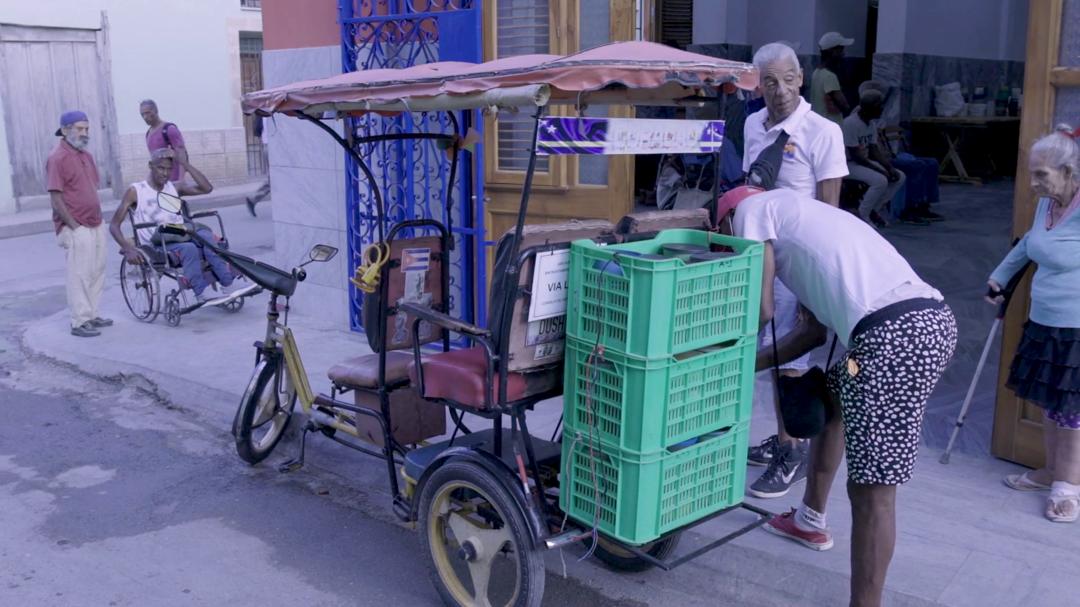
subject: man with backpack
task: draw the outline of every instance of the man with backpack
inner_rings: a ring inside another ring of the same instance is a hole
[[[147,99],[140,102],[140,113],[143,119],[149,127],[145,137],[148,150],[152,156],[157,149],[172,149],[177,159],[173,166],[169,181],[178,182],[184,178],[184,169],[188,156],[183,136],[175,124],[161,119],[158,113],[158,109],[155,100]]]

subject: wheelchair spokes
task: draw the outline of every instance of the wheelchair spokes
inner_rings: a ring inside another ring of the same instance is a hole
[[[144,257],[141,263],[129,263],[127,259],[122,260],[120,271],[122,293],[127,306],[135,318],[141,321],[149,323],[154,321],[160,312],[161,306],[160,282],[157,274],[152,268],[148,259]]]

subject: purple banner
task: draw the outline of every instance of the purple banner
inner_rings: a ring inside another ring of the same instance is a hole
[[[723,143],[724,121],[561,117],[549,116],[541,118],[537,142],[539,155],[592,154],[602,155],[635,154],[705,153],[719,152]]]

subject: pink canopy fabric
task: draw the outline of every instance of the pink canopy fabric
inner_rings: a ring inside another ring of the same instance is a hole
[[[692,95],[703,86],[715,86],[730,82],[741,88],[751,89],[758,85],[757,71],[750,65],[683,51],[655,43],[638,41],[613,43],[568,56],[546,55],[523,55],[477,64],[462,62],[440,62],[399,69],[382,69],[352,72],[324,79],[301,82],[246,94],[243,99],[244,112],[263,114],[304,112],[310,108],[331,109],[350,114],[386,110],[412,100],[471,95],[499,89],[539,85],[548,87],[551,103],[573,103],[582,94],[620,85],[608,90],[623,91],[621,103],[660,103]],[[616,94],[604,102],[618,103],[620,95]]]

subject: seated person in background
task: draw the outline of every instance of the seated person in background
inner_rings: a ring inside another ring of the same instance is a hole
[[[150,171],[147,180],[132,184],[125,193],[110,223],[110,233],[120,246],[122,253],[129,263],[139,263],[142,259],[134,244],[122,234],[121,225],[130,209],[134,214],[135,223],[151,223],[159,225],[186,223],[184,217],[159,207],[157,196],[160,191],[175,196],[187,196],[211,193],[213,187],[205,175],[191,165],[185,156],[178,156],[173,150],[166,148],[153,151],[149,165]],[[178,255],[182,265],[183,276],[189,281],[198,301],[204,303],[211,299],[205,291],[209,285],[203,271],[203,259],[207,261],[223,289],[232,284],[234,277],[226,261],[212,251],[192,241],[164,244],[166,251]],[[177,158],[182,168],[194,179],[194,185],[186,182],[174,183],[169,180],[174,162]],[[139,228],[140,241],[158,244],[159,236],[155,228]],[[200,227],[197,232],[205,238],[213,240],[214,235],[208,228]]]
[[[885,140],[880,145],[895,167],[904,173],[907,178],[905,192],[900,205],[894,202],[893,209],[901,221],[920,224],[943,221],[943,216],[930,210],[930,204],[940,201],[939,186],[939,164],[936,159],[927,157],[917,157],[902,150],[895,152]]]
[[[892,205],[893,214],[903,222],[922,225],[932,222],[944,221],[944,217],[930,210],[930,204],[940,201],[939,186],[939,164],[936,159],[927,157],[918,157],[908,153],[902,129],[897,126],[886,126],[884,120],[879,119],[873,123],[879,134],[879,146],[897,169],[905,174],[906,181],[903,193],[894,197]],[[862,83],[859,87],[860,95],[871,89],[878,90],[887,100],[888,96],[888,86],[876,81],[870,80]],[[898,141],[898,146],[894,149],[892,141]],[[890,138],[890,131],[894,133],[894,137]]]
[[[879,146],[876,127],[873,122],[881,117],[884,98],[879,91],[870,89],[860,96],[860,106],[843,120],[842,128],[848,159],[849,178],[866,183],[869,187],[859,204],[858,213],[863,220],[881,227],[889,224],[882,214],[885,208],[904,184],[907,176],[892,165],[889,159]]]

